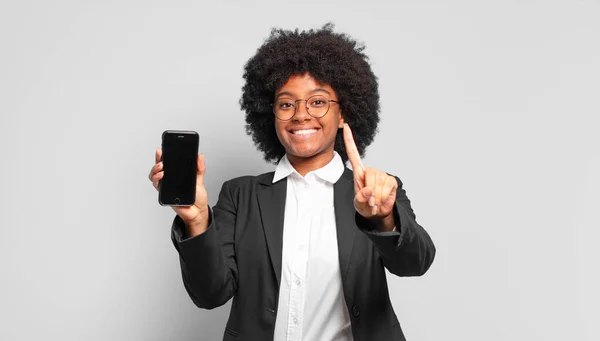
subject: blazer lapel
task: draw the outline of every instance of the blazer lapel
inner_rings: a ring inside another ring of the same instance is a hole
[[[334,185],[334,205],[336,225],[338,248],[340,267],[342,277],[342,281],[345,281],[352,253],[356,231],[355,213],[353,201],[354,199],[354,193],[353,172],[345,167],[344,172],[338,181]]]
[[[281,180],[272,184],[273,172],[268,175],[259,180],[260,186],[258,190],[258,201],[261,218],[266,241],[271,262],[276,278],[278,286],[280,283],[282,262],[283,230],[287,184],[287,178]]]

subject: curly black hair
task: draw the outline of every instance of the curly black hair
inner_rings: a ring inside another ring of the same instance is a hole
[[[286,153],[276,134],[272,105],[276,91],[293,75],[308,73],[321,83],[328,84],[336,91],[344,120],[352,129],[356,145],[360,155],[364,156],[365,148],[371,144],[377,132],[380,108],[377,78],[372,71],[364,52],[365,47],[346,34],[333,32],[334,24],[328,23],[319,29],[300,32],[273,28],[270,35],[252,58],[245,64],[243,77],[245,81],[239,106],[246,112],[246,131],[252,138],[258,149],[263,152],[265,161],[275,163]],[[334,147],[344,161],[348,160],[343,139],[343,133],[339,129]]]

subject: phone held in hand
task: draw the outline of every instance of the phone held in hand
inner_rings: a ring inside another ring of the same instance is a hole
[[[197,166],[197,161],[199,141],[199,136],[197,132],[193,131],[171,130],[165,130],[162,135],[162,157],[164,176],[159,182],[159,204],[165,206],[190,206],[194,204],[196,192]]]

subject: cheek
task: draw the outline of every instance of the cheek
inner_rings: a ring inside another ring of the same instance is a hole
[[[332,117],[331,121],[328,122],[328,130],[332,131],[334,136],[335,135],[336,135],[339,129],[343,128],[344,127],[340,125],[344,124],[341,116],[338,112],[334,117]]]
[[[344,122],[343,117],[341,113],[341,111],[337,110],[335,111],[335,115],[331,115],[333,116],[331,122],[329,122],[337,128],[342,128],[342,126]]]
[[[284,127],[280,122],[276,120],[274,126],[276,133],[280,142],[282,142],[282,139],[285,138],[286,129]]]

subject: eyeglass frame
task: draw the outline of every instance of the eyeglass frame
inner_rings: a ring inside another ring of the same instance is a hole
[[[303,101],[306,103],[306,110],[309,116],[313,117],[314,118],[321,118],[325,116],[329,111],[332,102],[335,103],[340,103],[338,102],[340,101],[336,100],[329,99],[323,95],[317,94],[311,96],[306,99],[302,99],[294,100],[294,104],[295,103]],[[317,97],[315,96],[321,96],[327,99],[328,103],[328,107],[326,111],[323,115],[319,116],[313,116],[308,108],[308,100],[313,97]],[[288,121],[290,120],[297,114],[298,110],[298,106],[294,105],[295,111],[294,109],[294,114],[288,119],[283,119],[279,118],[275,112],[276,108],[274,107],[275,103],[274,103],[269,104],[271,105],[274,116],[278,119],[282,121]]]

